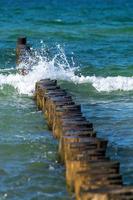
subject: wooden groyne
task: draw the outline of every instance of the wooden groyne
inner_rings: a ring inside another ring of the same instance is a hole
[[[93,124],[87,120],[83,115],[81,110],[81,106],[76,104],[68,93],[58,85],[56,80],[44,79],[36,83],[35,93],[35,97],[38,108],[41,109],[47,121],[49,127],[52,131],[54,138],[59,139],[59,159],[61,163],[65,165],[66,173],[66,182],[69,193],[75,193],[75,199],[78,200],[133,200],[133,187],[128,187],[123,185],[122,177],[119,170],[119,162],[110,160],[106,155],[107,141],[103,139],[96,136],[96,133],[93,128]]]
[[[50,130],[52,129],[53,137],[59,140],[59,145],[58,149],[59,155],[59,160],[61,164],[64,164],[66,172],[66,181],[67,187],[69,192],[75,194],[75,199],[78,200],[133,200],[133,186],[128,187],[123,185],[122,177],[119,170],[120,166],[118,161],[109,160],[111,159],[106,156],[106,150],[108,141],[97,137],[95,132],[93,128],[93,124],[85,119],[82,113],[81,109],[81,105],[77,105],[73,100],[71,96],[63,89],[61,89],[56,80],[44,79],[36,83],[35,94],[35,98],[38,108],[41,109],[46,119]],[[26,55],[30,50],[26,43],[26,38],[24,37],[18,39],[16,52],[17,60],[17,64],[21,63],[22,61],[26,59]],[[27,74],[26,69],[22,68],[20,72],[23,75]]]

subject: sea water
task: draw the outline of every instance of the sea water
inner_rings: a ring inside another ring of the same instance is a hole
[[[25,1],[1,0],[0,3],[0,199],[18,200],[37,199],[53,200],[57,199],[60,200],[73,199],[67,193],[66,189],[64,168],[58,163],[57,148],[57,141],[53,139],[51,132],[48,129],[47,124],[41,112],[37,110],[33,97],[36,82],[43,78],[57,79],[60,85],[71,93],[75,101],[81,104],[83,113],[93,124],[98,136],[104,138],[108,139],[109,143],[107,153],[112,159],[120,161],[124,184],[129,185],[133,185],[133,118],[132,114],[133,110],[133,55],[133,2],[129,0],[66,0],[39,0]],[[15,60],[16,62],[15,51],[17,38],[22,35],[26,35],[31,47],[31,55],[22,63],[16,67]],[[19,75],[17,68],[26,67],[30,72],[25,76]]]

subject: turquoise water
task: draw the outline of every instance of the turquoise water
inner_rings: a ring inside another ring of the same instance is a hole
[[[133,59],[132,55],[133,51],[133,2],[129,0],[92,0],[71,0],[64,1],[58,0],[41,0],[39,1],[35,0],[27,2],[20,0],[16,1],[10,0],[6,1],[2,0],[0,2],[0,111],[0,180],[0,199],[19,200],[36,199],[55,200],[72,199],[67,193],[65,184],[64,169],[57,161],[57,141],[53,140],[51,133],[48,129],[46,122],[43,118],[42,113],[38,111],[33,100],[34,86],[36,81],[42,78],[57,78],[62,87],[68,89],[76,101],[82,104],[83,114],[93,123],[98,135],[109,140],[108,153],[112,159],[116,159],[120,161],[124,184],[133,185],[133,121],[132,117],[133,109]],[[29,43],[33,48],[32,56],[21,65],[31,69],[28,75],[22,76],[16,72],[15,56],[16,40],[20,35],[26,35]]]

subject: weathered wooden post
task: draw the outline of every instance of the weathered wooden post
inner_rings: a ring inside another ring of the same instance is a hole
[[[16,63],[17,65],[21,63],[19,62],[22,62],[22,60],[24,57],[25,53],[27,49],[27,41],[26,37],[20,37],[20,39],[19,37],[17,41],[16,54]]]
[[[27,45],[27,41],[26,37],[20,37],[20,39],[19,37],[17,41],[16,52],[16,65],[18,65],[23,62],[26,63],[23,65],[28,64],[29,55],[31,55],[31,53],[29,45]],[[22,66],[19,71],[19,72],[21,75],[25,75],[28,74],[28,70],[27,67],[23,66]]]
[[[86,120],[81,111],[81,106],[76,104],[71,97],[66,91],[60,88],[55,80],[46,79],[40,81],[36,84],[36,88],[35,97],[38,107],[43,111],[46,118],[48,122],[48,126],[53,130],[53,136],[59,140],[59,151],[60,161],[65,164],[66,172],[66,177],[67,187],[70,192],[75,192],[75,196],[76,200],[128,200],[133,199],[133,188],[124,187],[123,184],[119,169],[119,162],[115,161],[111,161],[106,155],[107,140],[97,138],[96,133],[93,128],[93,124]],[[19,43],[25,43],[23,40]]]

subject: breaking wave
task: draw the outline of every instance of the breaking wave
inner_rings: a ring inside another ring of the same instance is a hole
[[[67,58],[65,54],[64,49],[58,45],[57,48],[58,52],[53,56],[49,57],[46,53],[45,48],[42,48],[41,52],[32,50],[33,51],[32,56],[29,56],[27,60],[20,64],[17,68],[19,69],[24,68],[30,72],[24,76],[17,72],[16,70],[16,73],[4,74],[3,75],[0,71],[0,87],[3,88],[3,86],[7,84],[13,86],[19,93],[20,94],[32,95],[34,91],[35,85],[35,83],[41,79],[48,78],[61,80],[65,80],[76,84],[80,84],[87,83],[92,85],[96,90],[100,92],[104,91],[109,92],[118,90],[129,91],[133,90],[133,77],[115,76],[117,77],[105,77],[87,76],[83,76],[82,73],[80,75],[76,75],[77,66],[75,68],[75,64],[72,58],[71,59],[71,65]]]

